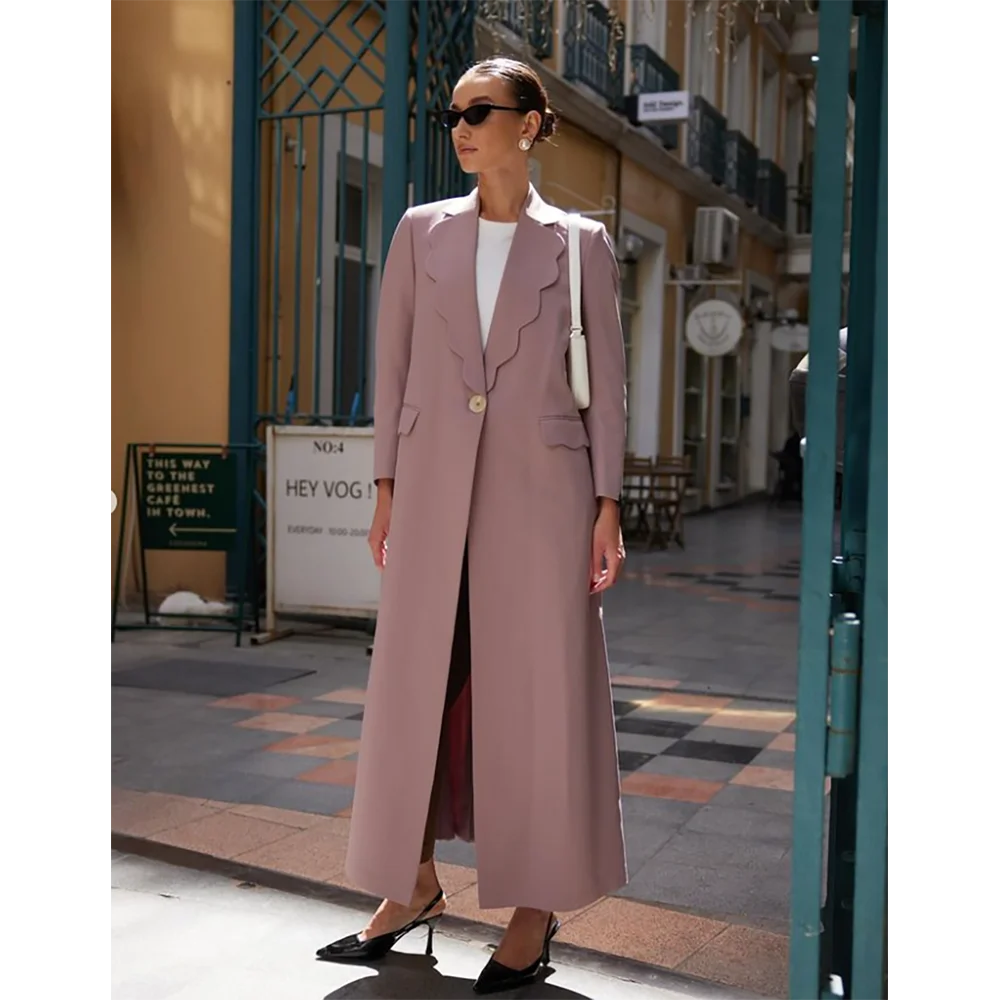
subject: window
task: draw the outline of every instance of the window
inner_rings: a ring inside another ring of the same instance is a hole
[[[750,64],[751,36],[744,28],[744,34],[733,39],[734,53],[729,69],[725,111],[730,129],[739,130],[749,139],[751,132],[751,102],[752,94]]]
[[[688,24],[688,57],[687,88],[692,93],[703,97],[712,104],[716,104],[715,82],[716,78],[716,55],[717,29],[714,23],[715,13],[713,5],[703,1],[692,4]]]
[[[777,63],[767,48],[762,48],[760,63],[760,89],[759,93],[756,142],[762,158],[775,160],[778,156],[777,130],[778,126],[780,76]]]
[[[666,25],[667,5],[666,0],[633,0],[632,15],[634,26],[634,44],[645,44],[658,55],[663,56],[665,52],[666,40]]]
[[[628,404],[628,431],[627,438],[630,448],[633,443],[633,428],[634,405],[633,387],[635,379],[636,354],[633,335],[633,321],[640,308],[638,285],[638,262],[622,264],[621,301],[621,316],[625,353],[626,375],[626,389]]]
[[[323,190],[324,225],[322,256],[321,309],[318,351],[320,412],[340,417],[370,415],[373,399],[374,330],[377,307],[381,195],[380,170],[371,163],[365,171],[361,160],[349,155],[341,157],[338,150],[328,139],[332,129],[327,133],[328,143]]]

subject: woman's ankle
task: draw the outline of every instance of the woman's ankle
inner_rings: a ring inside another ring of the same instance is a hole
[[[414,901],[426,902],[441,890],[433,859],[427,862],[422,862],[418,868],[417,879],[413,897]]]

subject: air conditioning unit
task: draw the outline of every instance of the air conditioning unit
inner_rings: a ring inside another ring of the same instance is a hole
[[[701,207],[696,210],[693,256],[695,264],[702,264],[714,271],[735,271],[738,266],[739,244],[739,218],[729,210],[718,207]]]

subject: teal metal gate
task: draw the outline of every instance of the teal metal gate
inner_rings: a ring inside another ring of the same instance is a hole
[[[820,5],[810,322],[801,590],[791,926],[790,997],[800,1000],[837,996],[867,1000],[887,996],[887,810],[887,6],[885,2],[839,2]],[[853,16],[858,18],[857,68],[844,450],[843,499],[838,533],[835,520],[836,416],[843,238],[845,230],[846,131]],[[824,784],[830,778],[828,813]]]
[[[261,442],[268,423],[363,424],[371,420],[374,329],[381,267],[395,228],[407,205],[463,193],[466,187],[442,136],[431,125],[430,112],[442,105],[461,72],[473,61],[476,3],[468,0],[240,0],[234,4],[234,112],[229,437],[235,443]],[[255,485],[241,482],[241,492]]]
[[[265,422],[370,420],[372,343],[380,267],[396,224],[408,204],[461,193],[465,187],[430,125],[429,112],[441,104],[460,73],[473,59],[475,3],[440,0],[243,0],[235,5],[237,45],[234,169],[234,256],[243,266],[234,270],[233,391],[243,404],[231,422],[233,440],[252,440]]]

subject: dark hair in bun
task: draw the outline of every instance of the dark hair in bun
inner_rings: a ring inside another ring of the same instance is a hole
[[[467,71],[466,76],[494,76],[503,79],[511,89],[516,105],[525,112],[537,111],[541,117],[541,124],[535,138],[536,143],[548,140],[555,132],[558,120],[556,115],[549,105],[547,92],[537,72],[527,64],[506,57],[495,57],[478,62]]]
[[[542,122],[535,141],[544,141],[550,138],[554,134],[557,123],[557,116],[547,107],[542,116]]]

